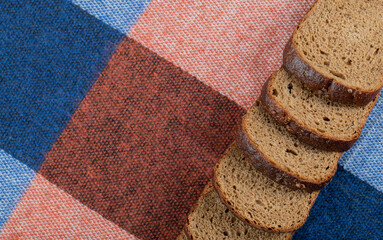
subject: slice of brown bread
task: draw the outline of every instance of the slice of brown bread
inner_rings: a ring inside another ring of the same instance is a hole
[[[262,90],[260,99],[263,106],[276,122],[286,127],[288,131],[295,135],[304,142],[319,148],[332,151],[345,151],[351,148],[359,137],[369,114],[376,102],[378,97],[375,100],[364,106],[358,106],[354,104],[344,104],[330,101],[328,98],[317,94],[312,90],[307,89],[299,80],[282,68],[273,74],[264,85]]]
[[[179,236],[178,236],[176,240],[188,240],[187,234],[186,236],[184,229],[183,232],[182,230]]]
[[[238,144],[248,159],[253,163],[254,167],[265,175],[277,182],[285,185],[293,189],[302,189],[309,191],[319,190],[328,184],[331,180],[337,169],[337,163],[342,154],[338,152],[332,152],[321,150],[302,142],[295,136],[289,133],[284,127],[277,124],[268,114],[258,101],[257,101],[243,118],[237,137]]]
[[[319,191],[311,193],[300,190],[293,190],[277,183],[266,177],[254,168],[250,162],[245,159],[246,158],[235,143],[227,151],[217,164],[215,168],[213,181],[215,188],[225,205],[238,217],[250,225],[267,231],[280,232],[288,232],[296,230],[304,224],[311,208],[314,203]]]
[[[294,32],[292,38],[285,48],[284,55],[284,64],[288,71],[294,74],[310,88],[321,92],[333,100],[346,103],[366,104],[374,99],[383,85],[383,40],[381,36],[383,31],[383,1],[379,0],[317,0]]]
[[[209,183],[204,190],[199,200],[192,209],[188,217],[188,221],[185,227],[185,231],[190,240],[220,240],[225,239],[229,240],[240,239],[247,240],[245,239],[253,240],[257,239],[262,240],[273,239],[277,240],[290,239],[295,232],[285,233],[273,233],[264,231],[250,226],[246,224],[232,214],[226,206],[221,201],[217,193],[215,192],[211,183]]]

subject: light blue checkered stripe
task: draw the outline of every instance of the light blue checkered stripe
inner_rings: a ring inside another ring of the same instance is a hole
[[[0,210],[0,230],[4,225],[19,201],[22,196],[24,192],[28,187],[31,182],[34,178],[36,174],[33,170],[29,168],[8,154],[3,150],[0,149]]]
[[[127,34],[131,28],[149,4],[151,0],[72,0],[73,3],[79,6],[86,11],[100,20],[116,29],[125,34]]]
[[[378,102],[370,115],[360,138],[351,150],[342,155],[340,163],[345,169],[364,181],[368,183],[380,191],[383,191],[383,118],[383,96],[381,96],[378,101]]]

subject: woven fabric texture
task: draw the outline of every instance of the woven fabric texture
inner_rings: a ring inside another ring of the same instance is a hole
[[[30,183],[34,178],[36,173],[32,170],[8,154],[4,150],[0,150],[0,210],[0,228],[4,225],[11,214],[13,210],[17,204],[23,193],[28,187]]]
[[[383,193],[383,128],[383,98],[381,97],[375,107],[370,114],[367,123],[363,129],[363,133],[357,143],[353,147],[353,148],[344,154],[339,162],[344,168],[364,181],[365,181]]]
[[[300,20],[315,0],[245,0],[241,1],[217,0],[180,1],[176,0],[88,0],[51,0],[0,1],[0,176],[0,239],[175,239],[185,223],[187,214],[212,176],[213,166],[233,140],[236,127],[247,110],[258,97],[261,87],[271,73],[281,66],[283,48]],[[383,144],[383,100],[380,99],[370,116],[360,139],[350,151],[344,154],[333,182],[321,192],[306,224],[295,234],[294,239],[383,239],[383,173],[382,168]]]
[[[375,240],[382,239],[383,221],[383,194],[364,182],[354,176],[348,172],[341,166],[339,166],[337,173],[330,185],[329,185],[321,191],[311,211],[307,222],[294,236],[294,240],[299,239],[305,240],[312,239],[373,239]]]
[[[281,63],[283,47],[288,40],[294,28],[306,11],[310,8],[312,1],[285,0],[257,1],[250,0],[240,1],[218,1],[214,0],[196,1],[170,1],[154,0],[132,29],[130,36],[168,60],[184,69],[217,91],[235,101],[241,106],[248,109],[258,96],[263,82],[268,78],[271,73],[280,67]]]
[[[100,1],[78,0],[72,0],[72,2],[110,26],[124,34],[128,33],[130,29],[135,23],[145,9],[149,4],[151,0],[104,0]]]

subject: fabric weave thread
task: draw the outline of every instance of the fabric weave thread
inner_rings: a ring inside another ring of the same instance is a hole
[[[245,112],[257,98],[262,85],[269,75],[281,65],[283,47],[297,24],[314,0],[231,1],[117,0],[75,0],[71,1],[11,0],[0,2],[0,144],[0,239],[175,239],[185,222],[186,215],[211,177],[214,164],[232,141],[236,126]],[[368,120],[361,137],[352,150],[344,154],[332,183],[322,191],[305,226],[295,234],[294,239],[383,239],[383,186],[382,155],[383,103],[380,99]]]

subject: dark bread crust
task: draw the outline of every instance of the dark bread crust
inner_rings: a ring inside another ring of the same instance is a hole
[[[313,90],[317,90],[317,92],[329,98],[330,100],[348,104],[353,103],[361,106],[370,103],[379,94],[380,90],[383,86],[383,81],[379,88],[372,91],[361,90],[354,87],[347,86],[336,81],[336,79],[323,75],[308,63],[304,59],[296,50],[293,39],[301,24],[310,16],[317,6],[318,0],[316,0],[307,12],[293,33],[292,36],[286,45],[283,52],[283,64],[286,69],[287,70],[301,81],[309,88]]]
[[[236,140],[240,149],[246,157],[257,170],[267,177],[279,184],[282,184],[294,190],[301,189],[311,193],[311,192],[316,191],[321,189],[330,183],[336,171],[336,166],[333,171],[328,178],[321,182],[314,182],[300,179],[299,176],[295,176],[284,171],[276,166],[265,157],[255,146],[255,145],[249,137],[242,123],[239,128],[238,132],[236,136]],[[337,160],[338,161],[341,155]]]
[[[230,202],[226,199],[225,198],[221,190],[221,188],[216,176],[217,170],[218,167],[223,158],[223,157],[216,163],[213,174],[213,180],[212,182],[214,187],[220,198],[225,205],[231,212],[235,216],[247,224],[253,227],[269,232],[291,232],[291,238],[293,235],[295,230],[300,229],[298,228],[302,227],[305,222],[304,220],[300,225],[293,228],[274,229],[267,226],[261,225],[255,222],[250,221],[242,216],[235,210]],[[314,204],[317,197],[319,193],[319,190],[316,195],[314,193],[310,203],[311,204],[310,209]],[[226,151],[224,155],[222,156],[224,156],[228,154],[235,145],[235,143],[233,143]],[[306,220],[309,214],[309,210],[306,217],[305,218]]]
[[[188,228],[189,223],[188,222],[185,226],[183,232],[184,230],[185,235],[186,235],[188,240],[194,240],[191,234],[189,229]]]
[[[308,144],[324,150],[333,151],[343,152],[349,150],[354,144],[358,139],[361,133],[364,124],[359,128],[357,133],[357,137],[350,139],[342,139],[332,138],[313,130],[309,130],[308,128],[301,124],[293,117],[289,114],[290,113],[275,101],[269,88],[271,82],[275,75],[275,72],[266,82],[263,86],[261,92],[260,99],[261,103],[264,108],[273,119],[302,141]],[[377,101],[378,97],[376,97],[368,112],[363,116],[364,122],[365,123],[370,112],[374,106]]]
[[[185,224],[184,231],[184,232],[188,240],[194,240],[191,234],[188,230]]]
[[[319,93],[329,98],[330,100],[348,104],[353,103],[359,105],[365,105],[372,101],[378,94],[382,86],[374,91],[370,91],[362,90],[352,87],[344,85],[338,82],[334,79],[323,75],[316,70],[308,63],[303,59],[295,49],[294,44],[292,38],[291,38],[285,47],[283,54],[283,64],[286,69],[300,80],[309,88],[315,90]]]
[[[178,236],[176,240],[182,240],[184,235],[185,236],[186,236],[187,239],[189,239],[186,233],[185,234],[185,230],[182,230]]]
[[[287,240],[291,240],[295,232],[294,230],[294,232],[290,232],[286,239]]]

